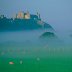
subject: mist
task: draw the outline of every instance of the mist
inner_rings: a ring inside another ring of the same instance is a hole
[[[18,58],[16,57],[21,58],[31,58],[40,57],[44,58],[51,57],[71,57],[72,55],[72,37],[70,37],[71,32],[67,31],[56,31],[54,32],[57,37],[57,39],[51,39],[45,40],[41,40],[40,37],[44,32],[46,32],[46,30],[44,31],[45,30],[36,30],[32,31],[23,31],[9,32],[0,32],[0,50],[1,54],[3,51],[4,53],[3,57],[11,57]]]

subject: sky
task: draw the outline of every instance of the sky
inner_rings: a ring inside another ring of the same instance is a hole
[[[28,11],[32,14],[36,14],[38,11],[40,13],[42,20],[50,24],[54,29],[59,30],[72,30],[72,0],[0,0],[0,14],[3,14],[8,17],[12,17],[17,13],[20,11],[24,11],[24,12]]]

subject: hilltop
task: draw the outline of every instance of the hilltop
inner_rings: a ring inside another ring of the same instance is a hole
[[[16,14],[15,18],[7,18],[3,16],[5,15],[1,15],[0,18],[0,31],[7,31],[20,30],[29,30],[42,29],[46,29],[46,28],[54,30],[53,29],[49,24],[48,24],[42,21],[40,17],[40,14],[37,13],[37,15],[29,14],[29,12],[26,13],[20,12],[17,14]]]

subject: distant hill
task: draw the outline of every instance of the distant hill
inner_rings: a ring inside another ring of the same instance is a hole
[[[40,37],[40,38],[45,39],[50,39],[57,38],[57,36],[52,32],[47,32],[43,33]]]

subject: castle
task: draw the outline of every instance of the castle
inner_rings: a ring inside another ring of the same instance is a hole
[[[31,30],[38,29],[51,28],[52,30],[52,27],[48,24],[42,21],[39,13],[37,11],[37,14],[31,14],[27,11],[28,12],[23,12],[22,11],[18,12],[13,18],[8,18],[3,15],[0,15],[0,31],[12,30],[10,31],[15,30]]]
[[[30,14],[28,11],[25,13],[21,11],[17,14],[16,13],[16,17],[14,18],[19,19],[34,19],[35,20],[36,19],[41,20],[40,15],[37,11],[37,14],[36,15]]]
[[[2,19],[6,17],[4,15],[0,15],[1,20]]]
[[[31,15],[28,11],[26,12],[21,11],[17,13],[12,19],[18,19],[31,20],[41,20],[40,15],[37,11],[37,14],[36,15],[32,14]],[[7,18],[3,15],[0,15],[1,20],[2,19]]]

